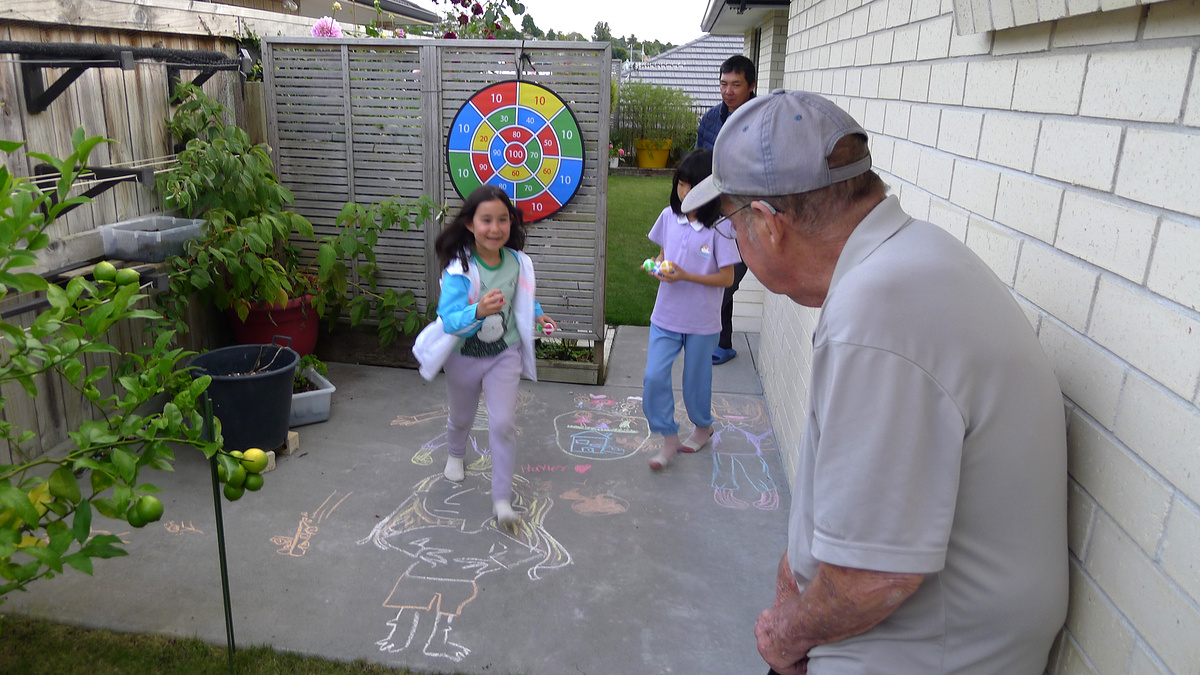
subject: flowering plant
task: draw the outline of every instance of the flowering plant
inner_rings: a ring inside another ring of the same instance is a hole
[[[624,158],[626,154],[624,148],[615,148],[613,143],[609,143],[609,154],[610,158],[615,157]]]
[[[312,29],[312,37],[325,37],[340,38],[344,36],[340,26],[336,20],[329,16],[324,16],[317,20]]]

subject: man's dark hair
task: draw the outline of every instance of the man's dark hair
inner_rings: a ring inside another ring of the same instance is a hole
[[[721,74],[737,73],[743,76],[747,84],[752,86],[756,84],[756,69],[754,63],[750,59],[743,55],[738,54],[730,57],[721,64],[720,71]]]

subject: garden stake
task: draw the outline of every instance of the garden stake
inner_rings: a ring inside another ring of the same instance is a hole
[[[235,645],[224,537],[220,486],[219,482],[216,453],[210,459],[210,470],[214,499],[214,506],[222,585],[226,626],[227,630],[227,649],[230,675],[234,675],[234,657]],[[206,440],[212,442],[213,417],[211,400],[205,391],[205,408]]]

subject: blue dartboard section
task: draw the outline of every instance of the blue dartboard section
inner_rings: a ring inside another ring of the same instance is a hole
[[[526,82],[510,81],[490,85],[475,93],[459,110],[452,123],[447,141],[447,165],[452,183],[463,199],[483,183],[499,187],[507,193],[528,223],[543,219],[562,209],[577,192],[583,177],[584,144],[574,112],[555,94],[541,85]]]

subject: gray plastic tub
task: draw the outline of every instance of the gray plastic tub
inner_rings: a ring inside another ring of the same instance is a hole
[[[332,394],[336,391],[336,387],[313,369],[309,367],[304,369],[303,374],[311,383],[317,386],[316,390],[301,393],[293,394],[289,427],[295,427],[314,423],[327,421],[330,415],[331,401]]]
[[[106,257],[121,260],[144,262],[160,262],[174,255],[183,254],[186,241],[202,236],[206,222],[202,219],[186,219],[161,215],[151,215],[103,226],[100,229]]]

